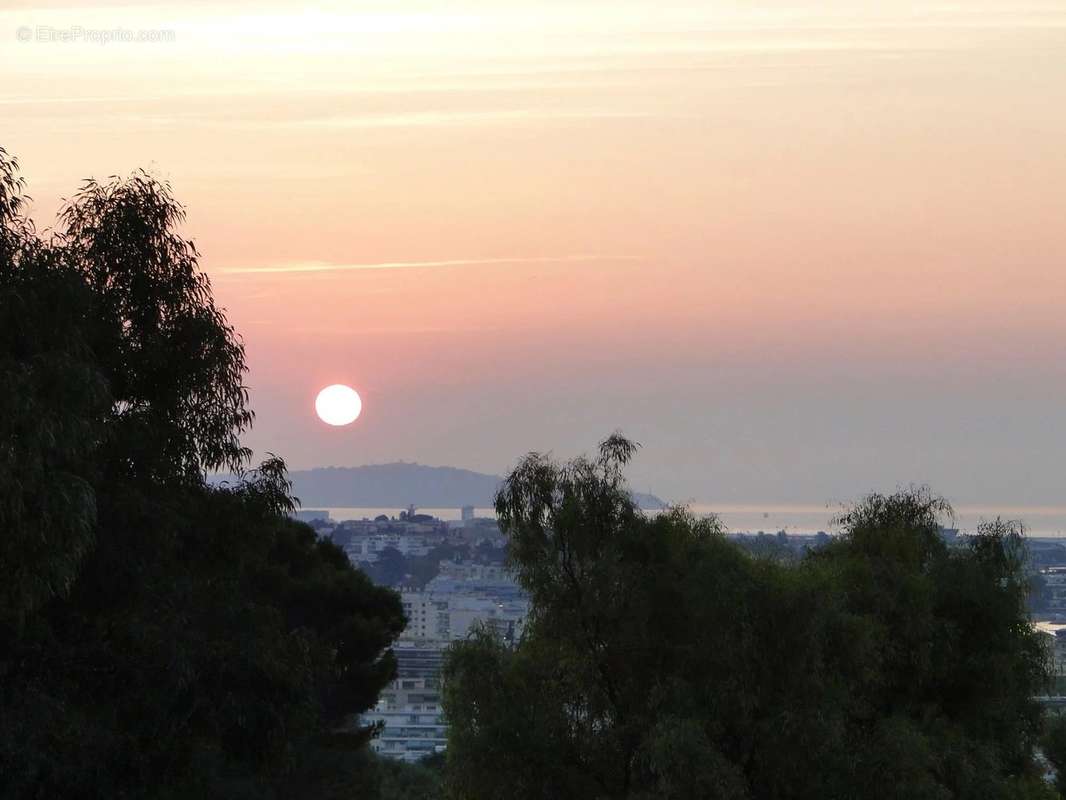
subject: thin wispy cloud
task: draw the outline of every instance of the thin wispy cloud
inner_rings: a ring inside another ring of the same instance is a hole
[[[650,112],[629,110],[589,109],[560,110],[552,109],[502,109],[494,110],[451,112],[410,112],[401,114],[334,117],[319,118],[291,121],[280,121],[272,124],[284,127],[301,127],[346,129],[351,128],[433,127],[464,125],[484,125],[496,123],[507,123],[554,120],[605,119],[630,119],[650,116]],[[257,122],[250,126],[257,128],[263,127],[264,123]]]
[[[401,261],[358,263],[343,263],[319,261],[304,261],[255,266],[220,268],[213,274],[232,276],[259,274],[317,273],[330,272],[440,268],[470,266],[524,264],[632,262],[643,260],[637,256],[598,254],[574,254],[557,256],[507,257],[468,259],[452,259],[417,261]]]

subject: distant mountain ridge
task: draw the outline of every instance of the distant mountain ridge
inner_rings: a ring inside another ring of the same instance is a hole
[[[456,508],[467,505],[484,508],[493,506],[494,495],[504,479],[500,476],[447,466],[430,466],[405,462],[398,462],[354,467],[329,467],[290,471],[289,476],[293,483],[293,492],[300,500],[303,508],[337,507],[402,508],[410,504],[423,508]],[[651,494],[633,493],[634,499],[644,509],[661,509],[667,504]],[[220,475],[216,480],[232,479]]]

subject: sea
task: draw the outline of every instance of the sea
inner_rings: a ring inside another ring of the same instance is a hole
[[[782,530],[791,534],[813,534],[823,531],[831,534],[840,529],[833,522],[843,509],[838,505],[772,505],[688,504],[689,511],[697,515],[716,514],[730,533],[775,533]],[[956,528],[965,533],[974,531],[981,522],[998,518],[1021,521],[1028,536],[1043,538],[1066,538],[1066,506],[959,506],[954,509],[954,519],[944,519],[945,526]],[[327,510],[336,521],[371,519],[383,514],[394,518],[405,508],[335,507],[328,508],[308,506],[308,510]],[[461,509],[457,508],[418,508],[417,513],[429,515],[452,522],[461,518]],[[475,508],[475,517],[496,517],[493,508]]]

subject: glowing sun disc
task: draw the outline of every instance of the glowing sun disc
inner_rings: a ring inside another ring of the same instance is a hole
[[[350,424],[359,417],[362,407],[362,402],[357,392],[350,387],[342,384],[335,384],[323,388],[318,394],[315,401],[315,409],[317,414],[322,421],[333,426],[342,426]]]

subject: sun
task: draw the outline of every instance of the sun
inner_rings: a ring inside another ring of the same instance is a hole
[[[362,408],[362,402],[357,392],[349,386],[341,384],[333,384],[322,389],[318,394],[315,401],[315,410],[320,419],[331,426],[345,426],[355,421],[360,415]]]

